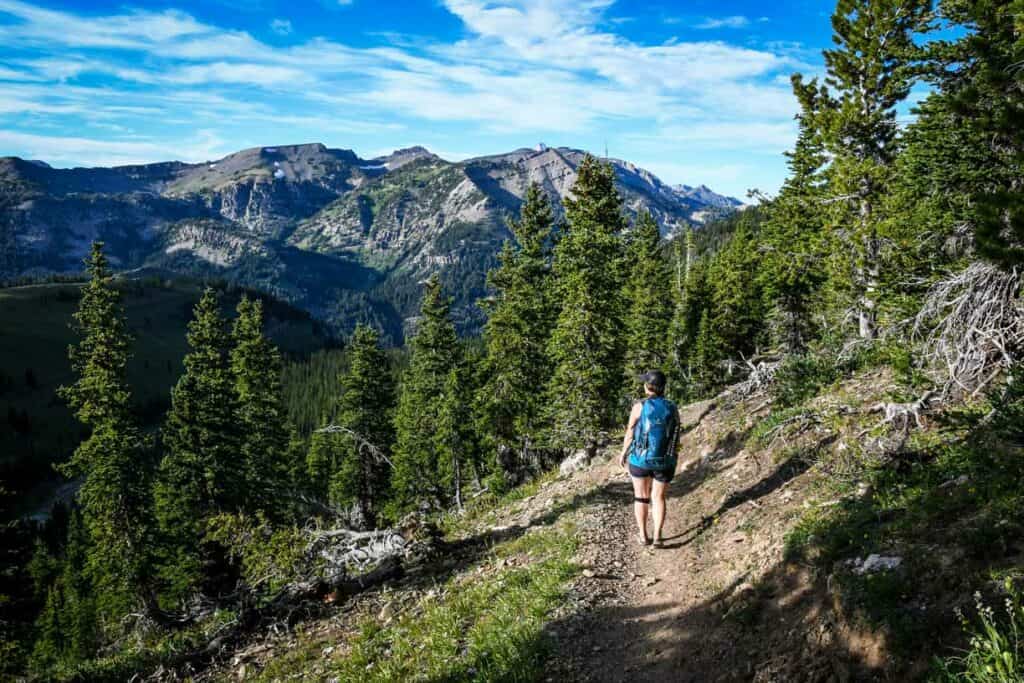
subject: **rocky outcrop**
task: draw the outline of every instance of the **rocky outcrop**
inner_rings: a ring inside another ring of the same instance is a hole
[[[377,320],[409,317],[415,310],[419,282],[436,271],[455,296],[455,315],[465,330],[479,326],[483,316],[474,301],[484,294],[485,274],[509,234],[506,220],[517,214],[528,186],[535,182],[547,191],[559,218],[562,199],[569,195],[583,151],[566,148],[523,149],[451,163],[418,146],[371,159],[317,144],[249,148],[216,160],[195,164],[171,162],[110,168],[57,169],[38,161],[0,157],[0,278],[78,271],[90,242],[103,239],[114,264],[122,268],[156,267],[197,275],[223,277],[265,289],[336,322],[359,315]],[[648,209],[668,236],[706,214],[738,202],[715,195],[702,186],[692,193],[667,186],[651,173],[628,162],[611,159],[627,215]]]

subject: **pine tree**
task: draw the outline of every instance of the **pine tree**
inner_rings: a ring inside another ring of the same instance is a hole
[[[237,420],[242,473],[241,478],[242,507],[249,512],[262,512],[270,518],[280,518],[286,511],[286,492],[289,482],[287,417],[283,406],[281,384],[281,359],[278,351],[263,333],[263,311],[261,302],[243,297],[237,307],[238,316],[233,325],[230,361],[237,404]]]
[[[717,366],[721,358],[721,345],[714,332],[710,318],[709,309],[705,308],[702,312],[698,323],[691,363],[691,398],[700,398],[711,394],[720,385],[720,373]]]
[[[488,274],[488,283],[496,297],[488,306],[488,319],[484,328],[486,350],[482,371],[485,380],[476,398],[483,417],[483,432],[488,435],[497,447],[519,448],[519,467],[525,466],[531,444],[536,440],[543,403],[542,388],[549,377],[550,367],[545,346],[554,322],[554,302],[551,296],[550,255],[553,225],[552,210],[547,196],[537,184],[531,184],[527,191],[519,219],[511,222],[509,226],[516,242],[507,241],[498,257],[498,266]]]
[[[803,352],[811,333],[810,308],[812,297],[824,279],[823,261],[820,252],[823,204],[823,183],[820,172],[825,160],[819,137],[807,115],[800,115],[799,120],[799,134],[794,150],[787,153],[790,174],[777,197],[771,204],[759,241],[762,254],[759,283],[773,314],[774,340],[788,354]]]
[[[60,467],[65,476],[82,478],[78,494],[82,522],[88,534],[87,567],[105,614],[120,614],[140,598],[147,600],[147,550],[143,545],[150,523],[146,498],[148,487],[147,444],[130,414],[131,397],[126,378],[130,338],[124,318],[120,292],[116,289],[101,243],[94,243],[86,264],[89,281],[83,288],[78,310],[74,316],[76,329],[81,335],[80,341],[69,349],[72,368],[77,376],[76,382],[59,390],[81,422],[92,430],[90,434],[78,447],[69,461]]]
[[[402,379],[395,420],[396,443],[392,460],[392,512],[397,514],[410,509],[423,500],[443,507],[450,502],[443,479],[436,437],[439,417],[439,400],[450,372],[459,362],[459,345],[449,313],[450,301],[443,295],[440,281],[435,275],[425,285],[418,328],[409,343],[409,365]]]
[[[944,17],[966,29],[955,42],[939,43],[934,55],[937,68],[936,81],[941,90],[934,97],[938,106],[948,112],[955,128],[961,131],[966,144],[955,145],[954,150],[971,158],[984,157],[975,169],[981,173],[959,189],[966,189],[970,200],[969,223],[973,228],[976,250],[982,256],[1008,270],[1024,262],[1024,189],[1020,181],[1024,165],[1024,93],[1021,88],[1021,65],[1024,61],[1024,4],[1019,0],[946,0],[939,4]],[[952,169],[960,171],[965,167],[962,161]]]
[[[388,459],[394,436],[394,396],[387,358],[379,346],[379,335],[373,328],[360,324],[356,328],[349,344],[350,364],[347,373],[341,378],[342,390],[335,424],[346,431],[317,441],[320,451],[314,458],[319,473],[329,480],[329,499],[336,505],[357,505],[365,524],[372,526],[387,492],[389,470]]]
[[[437,429],[435,437],[441,483],[457,508],[461,510],[464,502],[463,491],[470,469],[473,446],[472,418],[471,405],[467,398],[463,373],[458,367],[453,367],[449,372],[445,382],[443,395],[439,399],[437,422]]]
[[[820,130],[825,148],[832,156],[831,175],[833,247],[837,251],[848,245],[847,257],[833,274],[836,286],[849,292],[850,302],[858,320],[858,335],[865,340],[876,337],[881,260],[879,231],[881,199],[891,178],[892,165],[898,149],[896,107],[910,92],[918,50],[913,41],[913,34],[924,27],[930,4],[927,0],[840,0],[832,17],[834,49],[824,50],[827,89],[813,81],[805,85],[799,76],[794,78],[794,87],[803,102],[815,102],[814,125]]]
[[[88,577],[88,558],[89,540],[81,521],[80,513],[73,512],[69,520],[62,572],[60,582],[63,588],[65,598],[64,602],[63,627],[66,637],[67,656],[73,661],[84,661],[94,655],[98,644],[98,626],[96,620],[96,609],[92,586]]]
[[[625,291],[627,310],[625,322],[626,340],[625,394],[635,398],[640,386],[637,380],[639,374],[654,368],[663,369],[670,360],[670,341],[669,334],[674,312],[672,287],[673,279],[669,264],[662,253],[660,230],[650,213],[645,211],[639,216],[627,249],[626,260],[629,270]]]
[[[204,549],[201,545],[207,519],[216,513],[238,509],[242,463],[239,454],[234,380],[229,361],[229,337],[215,291],[207,288],[194,310],[194,316],[188,327],[187,337],[190,350],[184,359],[185,371],[172,391],[171,406],[162,434],[166,452],[161,462],[154,493],[157,518],[166,542],[166,554],[162,568],[170,599],[182,599],[195,588],[203,577]]]
[[[709,267],[709,285],[711,296],[710,325],[718,342],[720,352],[733,359],[750,356],[757,348],[763,337],[764,314],[758,276],[759,260],[755,237],[745,217],[741,217],[734,233],[722,249],[714,256]]]
[[[669,331],[670,355],[667,371],[669,383],[669,393],[674,399],[685,400],[690,397],[691,364],[701,313],[709,304],[709,300],[703,263],[696,258],[693,230],[688,228],[681,240],[677,238],[673,243],[673,254],[675,285],[673,292],[673,313]]]
[[[35,624],[36,636],[29,662],[30,669],[35,673],[43,676],[63,658],[66,647],[63,635],[63,626],[61,620],[64,607],[63,595],[59,584],[53,584],[48,589],[44,606]]]
[[[600,430],[611,421],[622,378],[622,241],[620,236],[624,226],[620,198],[615,188],[613,167],[588,155],[581,163],[569,198],[565,199],[567,226],[554,252],[555,293],[561,307],[548,349],[554,368],[548,390],[552,441],[555,446],[595,448]]]

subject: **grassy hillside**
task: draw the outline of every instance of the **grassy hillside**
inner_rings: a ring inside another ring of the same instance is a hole
[[[1022,574],[1021,391],[966,405],[955,400],[928,408],[919,425],[887,422],[878,401],[899,400],[910,387],[886,366],[870,366],[841,377],[795,406],[782,406],[774,389],[745,396],[727,394],[681,408],[684,428],[678,474],[670,488],[665,547],[655,550],[635,543],[631,486],[611,446],[584,470],[566,478],[552,473],[497,498],[489,492],[441,520],[445,538],[434,554],[393,581],[309,610],[313,616],[288,629],[253,632],[238,648],[222,651],[199,679],[386,681],[612,681],[634,673],[645,680],[860,681],[1019,681],[1021,642],[1009,620],[1024,615],[1019,588]],[[1000,678],[993,673],[1000,664],[1013,673]],[[995,607],[978,615],[976,603]],[[953,678],[967,669],[974,677]]]
[[[73,380],[66,350],[76,337],[70,325],[79,297],[79,284],[55,283],[0,289],[0,479],[14,492],[35,491],[23,499],[22,511],[36,507],[54,484],[53,463],[65,460],[80,439],[81,429],[56,393],[56,388]],[[202,291],[201,283],[150,279],[122,282],[129,327],[135,339],[128,378],[137,412],[144,425],[155,425],[168,406],[169,391],[181,371],[181,361],[186,350],[185,334],[191,311]],[[287,356],[304,356],[330,343],[320,324],[302,312],[275,301],[266,301],[268,334]],[[223,292],[225,313],[232,311],[243,291],[234,289]]]

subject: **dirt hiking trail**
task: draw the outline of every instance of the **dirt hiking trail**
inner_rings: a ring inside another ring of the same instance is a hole
[[[779,462],[766,451],[744,447],[752,425],[767,411],[741,411],[739,421],[728,425],[723,419],[736,419],[737,410],[717,412],[706,404],[695,407],[706,415],[684,436],[678,473],[670,486],[664,548],[641,547],[636,539],[631,484],[612,450],[600,454],[590,468],[575,475],[574,488],[585,489],[579,519],[583,573],[570,594],[579,608],[549,629],[558,644],[548,681],[834,681],[909,680],[888,670],[883,637],[847,626],[825,580],[815,581],[807,569],[783,561],[784,537],[805,507],[822,503],[814,499],[817,476],[806,460],[792,458]],[[564,479],[537,496],[554,495]]]

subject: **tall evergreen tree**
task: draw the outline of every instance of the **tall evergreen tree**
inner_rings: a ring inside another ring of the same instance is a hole
[[[709,267],[709,285],[711,297],[710,323],[721,346],[720,350],[733,359],[749,355],[756,350],[763,337],[764,322],[763,299],[759,287],[758,269],[760,265],[755,238],[746,216],[742,216],[735,231],[723,248],[714,256]]]
[[[59,662],[64,658],[65,648],[63,631],[64,627],[61,617],[64,612],[63,592],[59,584],[53,584],[48,587],[44,606],[35,624],[36,636],[29,662],[30,669],[42,679]]]
[[[66,644],[66,651],[69,658],[74,661],[83,661],[89,658],[95,653],[98,643],[98,635],[94,591],[88,575],[88,563],[89,539],[78,512],[73,512],[69,521],[62,571],[60,581],[64,594],[64,613],[62,621]]]
[[[690,365],[690,375],[691,379],[690,398],[700,398],[711,394],[719,386],[721,374],[718,367],[722,354],[720,341],[715,334],[712,324],[708,308],[704,308],[699,319]]]
[[[439,424],[439,399],[443,396],[446,379],[459,362],[460,350],[454,327],[449,314],[450,303],[443,293],[439,279],[435,275],[425,285],[418,328],[410,343],[409,365],[402,378],[395,420],[396,443],[393,456],[392,487],[394,512],[398,513],[413,508],[419,501],[432,501],[441,507],[451,502],[450,492],[444,485],[436,436]]]
[[[621,236],[624,226],[620,198],[614,184],[614,168],[588,155],[580,164],[570,197],[565,199],[567,228],[555,249],[553,269],[556,280],[555,291],[561,307],[548,349],[554,368],[548,390],[552,439],[555,446],[595,448],[599,432],[611,421],[622,376],[622,265],[623,248]]]
[[[914,32],[923,29],[930,7],[928,0],[839,0],[832,19],[834,49],[824,50],[827,89],[813,81],[805,84],[798,75],[793,84],[803,102],[815,102],[814,124],[819,128],[826,151],[832,155],[830,174],[834,214],[831,218],[833,233],[833,248],[838,252],[848,245],[847,258],[838,260],[833,278],[836,288],[849,293],[848,301],[857,317],[859,337],[869,339],[876,337],[881,260],[879,230],[881,201],[891,177],[891,169],[897,150],[896,106],[909,95],[919,52],[913,41]]]
[[[674,286],[673,291],[673,312],[669,332],[670,351],[667,372],[670,396],[678,400],[689,398],[690,368],[701,313],[707,305],[706,281],[701,262],[696,259],[696,254],[693,230],[688,227],[682,239],[677,238],[673,243]]]
[[[670,265],[662,250],[660,230],[649,212],[644,211],[639,216],[627,247],[626,260],[628,275],[625,290],[626,307],[625,324],[625,382],[627,396],[635,397],[640,387],[636,376],[652,368],[664,369],[670,358],[670,341],[669,334],[674,311],[673,278]]]
[[[349,345],[350,362],[349,369],[341,379],[342,389],[335,424],[346,431],[335,434],[317,435],[312,461],[316,475],[328,483],[329,500],[336,505],[357,505],[365,525],[372,526],[386,496],[389,476],[388,458],[394,438],[394,396],[387,358],[379,347],[379,335],[373,328],[360,324],[356,328]]]
[[[194,316],[188,327],[187,339],[190,349],[184,360],[185,371],[172,391],[171,406],[162,434],[165,454],[161,462],[154,492],[156,515],[166,542],[166,554],[162,567],[171,600],[183,598],[196,587],[203,577],[203,566],[209,559],[209,549],[201,544],[207,519],[216,513],[238,509],[243,461],[239,454],[235,383],[229,360],[229,334],[214,290],[207,288],[194,310]]]
[[[230,356],[237,406],[238,447],[241,458],[241,504],[250,512],[260,511],[272,518],[279,517],[286,512],[286,490],[289,484],[288,441],[287,415],[283,405],[281,385],[281,359],[278,350],[263,334],[263,302],[243,296],[237,307],[238,316],[235,320],[232,333],[233,343]]]
[[[552,210],[547,196],[537,184],[531,184],[527,191],[519,219],[509,223],[515,242],[507,241],[498,257],[498,266],[489,273],[488,283],[495,295],[488,307],[488,319],[483,330],[486,347],[482,371],[485,378],[477,399],[484,421],[483,432],[491,437],[496,446],[514,448],[519,451],[519,467],[524,465],[531,445],[536,439],[543,402],[542,388],[550,375],[550,366],[545,347],[554,322],[555,306],[551,290],[550,253],[553,225]]]
[[[807,115],[800,115],[799,120],[799,134],[794,149],[787,153],[790,174],[776,199],[771,202],[767,218],[758,238],[762,254],[759,283],[772,310],[774,341],[787,353],[798,353],[804,349],[811,333],[810,308],[811,298],[825,277],[820,250],[823,204],[823,185],[821,174],[824,156],[819,137]],[[813,103],[808,103],[807,109],[813,112]]]
[[[472,429],[472,419],[471,404],[467,399],[464,378],[464,370],[454,366],[449,372],[444,385],[444,393],[439,399],[437,422],[437,430],[435,436],[441,482],[456,507],[461,510],[464,502],[463,491],[470,469],[474,437]]]
[[[1020,181],[1024,170],[1024,92],[1021,66],[1024,61],[1024,3],[1019,0],[946,0],[940,3],[942,14],[949,20],[967,28],[956,41],[939,43],[933,54],[940,69],[935,80],[940,87],[936,105],[947,111],[955,127],[965,132],[968,145],[959,145],[955,148],[972,159],[984,154],[978,176],[966,185],[971,208],[968,220],[973,229],[975,245],[980,255],[1007,269],[1024,263],[1024,184]],[[965,169],[962,162],[954,170]]]
[[[89,281],[83,288],[78,310],[74,315],[75,327],[81,335],[80,341],[69,349],[72,368],[77,376],[76,382],[59,390],[79,419],[91,432],[61,469],[65,476],[82,478],[78,493],[82,522],[88,534],[87,570],[97,591],[103,613],[109,616],[122,613],[138,599],[147,597],[147,554],[144,542],[150,524],[147,499],[146,442],[130,414],[131,397],[126,378],[130,339],[124,317],[120,291],[116,289],[101,243],[94,243],[86,264]]]

